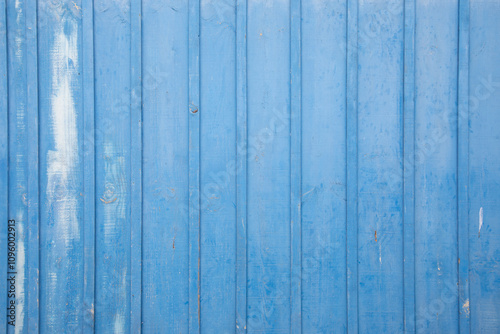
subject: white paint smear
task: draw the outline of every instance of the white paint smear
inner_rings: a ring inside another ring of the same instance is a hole
[[[478,233],[480,234],[483,223],[483,207],[480,207],[479,214],[479,229]]]
[[[51,52],[51,73],[52,77],[51,114],[52,130],[55,149],[48,152],[48,160],[47,175],[48,179],[47,190],[47,195],[55,223],[63,238],[69,241],[78,238],[77,204],[78,200],[74,191],[67,191],[73,188],[70,183],[71,177],[75,172],[78,156],[77,125],[75,105],[71,84],[77,79],[78,55],[78,28],[75,22],[64,22],[71,26],[69,35],[65,33],[64,24],[59,25],[55,32],[54,42]]]

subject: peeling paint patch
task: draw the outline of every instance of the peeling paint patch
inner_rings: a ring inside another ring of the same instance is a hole
[[[466,300],[464,304],[462,306],[463,311],[466,315],[468,318],[470,314],[469,300]]]

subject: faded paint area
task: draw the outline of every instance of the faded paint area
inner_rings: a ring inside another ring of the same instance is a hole
[[[117,156],[112,144],[108,143],[104,146],[105,175],[104,176],[105,189],[100,199],[100,200],[104,205],[104,238],[113,238],[119,235],[121,231],[121,226],[117,224],[117,220],[126,219],[126,206],[125,196],[127,191],[127,187],[125,169],[125,158],[122,156]]]

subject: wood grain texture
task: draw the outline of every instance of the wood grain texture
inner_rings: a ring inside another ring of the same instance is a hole
[[[7,219],[16,219],[16,327],[0,319],[0,333],[82,332],[87,333],[429,333],[495,333],[500,331],[499,208],[500,163],[497,107],[500,94],[498,2],[485,0],[333,0],[94,0],[0,0],[0,294],[7,296]],[[2,298],[0,308],[6,308],[11,299]]]

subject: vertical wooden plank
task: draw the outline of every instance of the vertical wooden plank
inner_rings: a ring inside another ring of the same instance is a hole
[[[236,116],[237,134],[236,141],[237,145],[236,150],[236,204],[237,208],[236,215],[236,298],[236,333],[241,334],[247,333],[247,225],[247,178],[248,138],[247,123],[248,119],[247,108],[248,107],[247,100],[247,0],[236,0]]]
[[[468,197],[469,185],[469,86],[469,0],[459,0],[459,21],[458,25],[459,33],[458,39],[459,43],[458,54],[458,118],[457,122],[458,130],[458,151],[457,164],[458,180],[457,185],[458,225],[458,271],[459,293],[458,303],[459,319],[459,329],[461,334],[470,333],[471,329],[470,324],[469,271],[469,197]]]
[[[358,285],[359,332],[395,333],[403,331],[403,181],[403,142],[402,138],[403,122],[403,71],[404,21],[403,14],[404,2],[400,0],[387,0],[374,2],[359,2],[358,11],[358,102],[357,113],[358,199]]]
[[[39,262],[40,235],[39,212],[39,159],[38,155],[39,149],[39,128],[38,99],[38,56],[37,33],[37,0],[29,0],[26,6],[26,49],[27,55],[26,59],[27,85],[27,124],[28,158],[28,186],[27,190],[28,218],[28,286],[29,290],[27,303],[28,313],[28,333],[37,333],[39,330],[40,309],[39,311],[39,273],[40,269]]]
[[[142,0],[131,0],[131,23],[130,27],[131,31],[131,75],[131,95],[130,99],[131,117],[130,129],[131,135],[130,141],[131,157],[130,177],[131,197],[131,242],[130,240],[131,250],[130,265],[131,275],[130,296],[131,314],[130,333],[141,333],[142,325],[142,80]]]
[[[302,198],[301,202],[302,226],[302,328],[304,333],[343,333],[347,331],[346,284],[346,108],[346,55],[347,1],[342,0],[338,1],[323,0],[314,2],[302,1],[302,64]]]
[[[0,309],[7,310],[7,297],[8,293],[7,275],[8,235],[9,205],[8,201],[9,193],[8,167],[9,153],[9,141],[8,88],[8,65],[7,54],[8,50],[7,37],[7,4],[5,0],[0,1],[0,90],[2,93],[0,97],[0,267],[0,295],[5,297],[0,299]],[[7,333],[7,316],[0,317],[0,333]]]
[[[200,0],[189,0],[189,16],[188,20],[189,40],[188,62],[189,66],[188,72],[189,78],[189,104],[188,108],[189,116],[189,215],[189,328],[189,333],[199,333],[201,317],[200,300],[200,216],[200,115],[200,78],[199,74],[200,60]]]
[[[403,251],[404,257],[404,275],[403,279],[404,287],[404,333],[415,333],[415,26],[416,22],[415,11],[415,0],[405,0],[404,9],[404,44],[404,116],[403,144],[404,146],[404,182],[403,186],[404,190],[403,197],[404,206],[403,210],[404,232],[404,247]]]
[[[358,332],[358,246],[358,142],[358,41],[358,0],[348,0],[347,7],[347,46],[346,50],[347,54],[346,93],[346,152],[347,158],[346,181],[347,185],[346,194],[347,199],[346,206],[346,218],[347,222],[346,231],[346,246],[347,280],[346,288],[347,298],[347,318],[348,332],[354,333]]]
[[[9,163],[9,195],[8,199],[10,218],[15,220],[16,230],[16,250],[15,254],[16,268],[15,297],[8,300],[15,300],[16,309],[15,326],[8,326],[8,332],[13,333],[15,329],[19,332],[27,331],[28,318],[27,299],[28,294],[27,247],[29,243],[28,234],[28,212],[27,208],[28,202],[28,186],[27,181],[28,175],[28,157],[27,112],[26,35],[26,26],[25,5],[24,1],[7,2],[7,19],[8,69],[9,75],[8,79],[9,105]]]
[[[417,332],[458,332],[458,291],[457,216],[457,101],[458,1],[433,1],[416,3],[416,39],[415,78],[416,84],[415,141],[415,264],[417,328]]]
[[[131,227],[130,223],[131,197],[130,175],[131,169],[131,70],[131,60],[130,1],[108,0],[99,0],[94,2],[95,81],[96,143],[96,285],[95,332],[110,332],[129,333],[131,312],[130,297],[130,285]]]
[[[177,1],[159,2],[155,0],[144,0],[142,4],[142,42],[143,122],[143,285],[142,301],[143,307],[143,332],[148,333],[163,332],[188,333],[189,306],[188,261],[189,248],[188,237],[188,205],[189,201],[188,186],[188,119],[189,115],[188,108],[188,1]]]
[[[42,203],[40,217],[40,305],[44,305],[40,310],[40,332],[80,331],[83,325],[82,315],[84,271],[83,206],[84,197],[83,162],[83,148],[82,69],[82,37],[81,2],[65,1],[60,3],[40,2],[38,8],[39,25],[38,29],[39,41],[39,81],[40,139],[39,143],[40,161],[40,202]]]
[[[215,329],[221,333],[234,332],[236,323],[236,284],[235,280],[236,242],[236,226],[235,222],[236,212],[236,128],[236,50],[235,37],[236,19],[235,2],[231,0],[202,0],[200,11],[200,101],[203,112],[200,116],[200,162],[200,186],[201,224],[200,239],[201,253],[200,257],[201,279],[201,331],[209,333]]]
[[[84,278],[82,315],[84,324],[82,332],[87,333],[93,333],[95,326],[95,234],[96,230],[95,223],[95,198],[96,194],[95,189],[95,114],[94,83],[94,0],[82,0],[82,42],[83,48],[82,52],[83,58],[83,117],[84,127],[83,142],[84,154],[83,158],[84,188],[84,225],[83,229],[84,247]]]
[[[291,247],[290,220],[291,187],[290,180],[290,68],[290,1],[249,1],[248,6],[248,28],[247,32],[248,60],[248,213],[248,299],[247,330],[252,333],[262,331],[269,333],[289,332],[291,316],[290,309],[290,251]]]
[[[302,56],[301,43],[302,32],[301,31],[302,14],[301,7],[301,0],[290,0],[290,100],[291,115],[290,126],[290,180],[291,192],[290,205],[291,233],[290,237],[291,251],[290,255],[291,259],[290,280],[290,318],[291,316],[290,329],[291,333],[302,333],[302,269],[302,217],[301,213],[302,205],[302,93],[302,71],[301,60]]]
[[[500,122],[499,106],[500,102],[500,40],[497,35],[500,30],[500,1],[470,0],[470,49],[468,111],[470,125],[469,134],[469,177],[468,184],[469,190],[469,250],[470,296],[469,300],[460,300],[459,309],[470,317],[471,333],[500,333],[500,272],[498,264],[500,251],[500,150],[500,138],[499,134]],[[464,127],[466,119],[465,106],[462,106],[464,113],[462,123]],[[468,328],[460,328],[462,332]],[[460,96],[465,99],[465,95]]]

